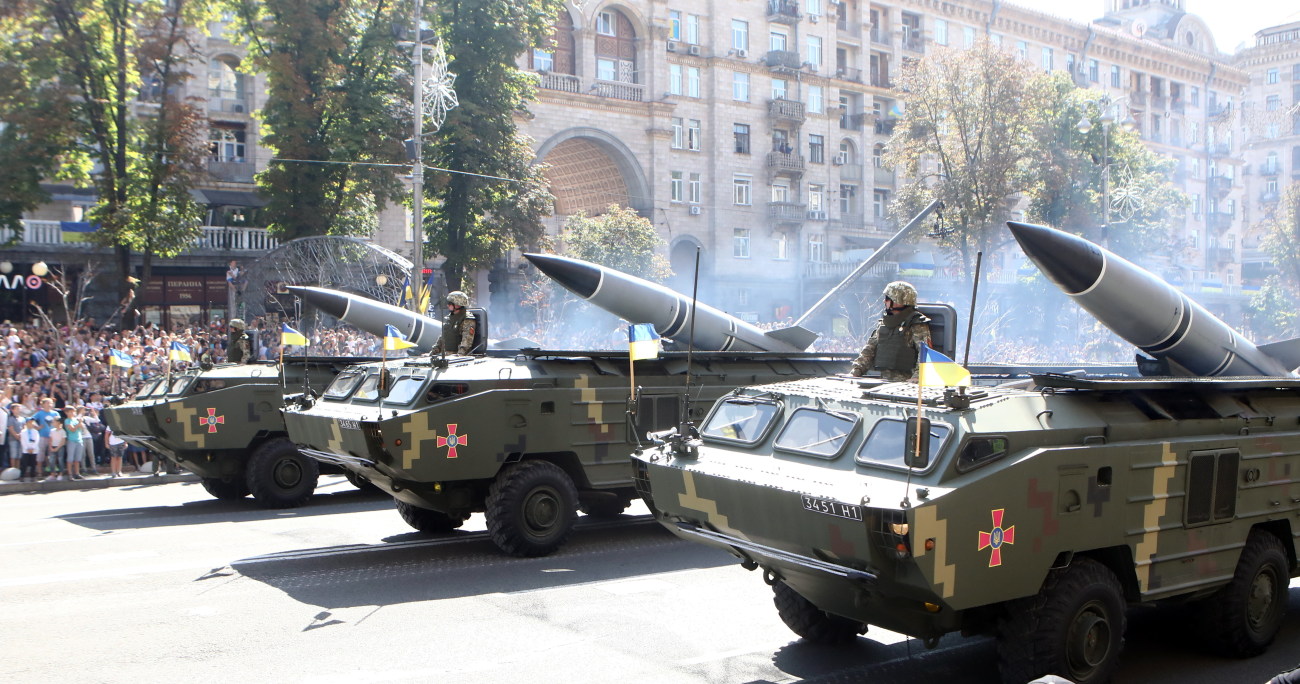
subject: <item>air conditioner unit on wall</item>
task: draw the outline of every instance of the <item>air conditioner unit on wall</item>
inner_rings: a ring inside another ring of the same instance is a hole
[[[690,45],[688,49],[689,54],[693,56],[700,56],[701,52],[701,47],[698,45]]]
[[[814,14],[808,15],[808,19],[810,23],[818,23],[821,16]]]
[[[237,113],[244,113],[246,107],[242,104],[232,104],[231,106],[232,112]]]
[[[678,45],[676,41],[671,41],[667,41],[666,47],[667,51],[672,52],[676,52],[678,48]]]
[[[702,208],[699,206],[690,206],[689,211],[690,215],[700,215],[702,212]]]
[[[736,56],[740,59],[746,59],[748,56],[748,51],[745,49],[736,49]]]
[[[845,154],[841,153],[835,155],[832,160],[832,163],[837,166],[843,165],[847,162],[847,158]]]

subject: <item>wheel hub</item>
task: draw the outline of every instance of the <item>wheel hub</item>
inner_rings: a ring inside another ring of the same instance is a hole
[[[301,482],[303,475],[302,467],[293,459],[282,459],[277,463],[273,473],[274,480],[279,487],[286,489],[292,488]]]
[[[549,488],[540,488],[530,493],[526,501],[523,513],[525,527],[531,535],[543,535],[549,533],[557,523],[561,515],[560,497],[557,492]]]
[[[1104,663],[1110,648],[1111,630],[1107,619],[1091,606],[1079,613],[1071,626],[1068,641],[1068,656],[1072,673],[1079,675],[1087,675]]]
[[[1259,573],[1254,579],[1251,586],[1247,607],[1247,618],[1251,628],[1255,630],[1261,629],[1270,618],[1271,609],[1274,605],[1276,588],[1275,579],[1270,572],[1265,571]]]

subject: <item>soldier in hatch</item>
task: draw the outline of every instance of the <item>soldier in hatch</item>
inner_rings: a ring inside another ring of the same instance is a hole
[[[462,291],[449,292],[445,300],[449,310],[442,329],[442,335],[431,354],[441,354],[445,351],[467,356],[473,349],[478,322],[474,313],[468,310],[469,297]]]
[[[246,330],[246,324],[242,319],[234,318],[229,321],[230,334],[227,349],[227,361],[234,363],[251,363],[254,359],[251,349],[251,343]]]
[[[884,290],[885,311],[858,357],[853,361],[851,375],[860,377],[868,370],[878,370],[883,380],[893,382],[904,382],[916,377],[921,343],[930,344],[929,318],[916,309],[917,291],[912,284],[902,281],[888,283]]]

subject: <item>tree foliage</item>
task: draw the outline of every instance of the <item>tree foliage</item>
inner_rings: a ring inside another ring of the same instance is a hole
[[[628,273],[656,282],[662,282],[672,275],[671,267],[662,253],[666,245],[651,222],[633,210],[612,203],[605,213],[595,217],[589,217],[583,210],[568,216],[562,235],[562,241],[567,255]]]
[[[1300,182],[1290,185],[1284,192],[1273,214],[1263,224],[1264,233],[1260,247],[1272,257],[1272,264],[1276,272],[1268,277],[1260,292],[1252,298],[1251,309],[1252,327],[1256,332],[1273,339],[1293,337],[1300,334],[1300,316],[1296,311],[1295,303],[1300,297]]]
[[[410,135],[412,81],[409,56],[398,47],[393,28],[410,23],[408,5],[394,0],[228,0],[240,32],[248,40],[251,63],[266,76],[267,101],[261,112],[262,142],[279,158],[258,176],[259,184],[269,202],[263,211],[269,227],[283,239],[330,234],[371,234],[377,225],[377,209],[405,195],[400,175],[408,169],[384,164],[406,164],[404,140]]]
[[[444,256],[443,274],[449,289],[462,289],[465,270],[487,266],[513,246],[532,244],[543,232],[541,221],[553,202],[540,166],[535,164],[530,142],[518,132],[515,117],[526,112],[527,103],[535,97],[535,80],[517,68],[515,58],[530,49],[544,45],[556,16],[565,7],[560,0],[442,0],[432,8],[432,17],[448,54],[450,71],[456,74],[455,88],[459,102],[433,137],[425,159],[430,165],[455,171],[430,175],[427,188],[432,206],[424,227],[429,237],[427,248]]]
[[[6,149],[18,155],[7,159],[5,174],[19,182],[0,187],[7,213],[44,201],[37,184],[42,177],[64,177],[94,186],[99,199],[86,218],[100,225],[94,240],[117,251],[120,295],[126,293],[132,252],[145,253],[147,279],[149,259],[173,256],[198,234],[200,210],[188,193],[201,170],[207,147],[201,133],[204,119],[198,107],[175,96],[191,76],[186,63],[195,50],[188,42],[187,27],[201,25],[208,19],[208,3],[191,0],[13,0],[0,9],[0,63],[5,65],[7,91],[3,97]]]

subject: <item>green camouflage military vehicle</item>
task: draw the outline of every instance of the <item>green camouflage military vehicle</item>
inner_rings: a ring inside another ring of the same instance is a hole
[[[450,532],[474,512],[485,512],[492,539],[505,552],[520,556],[546,555],[560,546],[571,532],[579,505],[588,515],[615,516],[636,496],[628,457],[636,435],[678,424],[682,394],[687,393],[688,354],[679,351],[635,363],[636,400],[631,402],[628,353],[604,353],[524,350],[442,360],[428,356],[364,365],[343,371],[315,403],[290,404],[284,414],[290,439],[321,463],[340,465],[391,494],[404,521],[424,532]],[[702,416],[715,399],[739,385],[844,372],[850,355],[695,352],[690,363],[691,416]],[[381,370],[388,375],[385,394],[379,391]]]
[[[319,394],[344,368],[367,358],[285,357],[283,380],[278,363],[219,364],[207,370],[193,369],[163,377],[150,381],[130,400],[104,408],[104,419],[114,432],[129,443],[142,446],[197,474],[208,492],[218,499],[239,499],[252,494],[260,505],[271,508],[293,507],[305,503],[315,489],[320,468],[314,460],[306,457],[288,440],[281,411],[286,393],[303,392],[307,387]],[[361,488],[367,484],[350,473],[348,479]]]
[[[675,535],[728,550],[773,587],[778,615],[794,632],[811,641],[849,641],[873,625],[922,639],[931,647],[946,633],[991,634],[998,638],[1002,679],[1019,684],[1049,673],[1077,682],[1105,682],[1116,668],[1126,624],[1126,607],[1136,604],[1193,603],[1212,646],[1234,657],[1258,654],[1270,644],[1283,621],[1300,533],[1300,380],[1294,378],[1086,379],[1060,375],[1036,375],[1031,388],[977,387],[964,393],[925,388],[918,419],[918,385],[842,377],[803,379],[736,390],[718,402],[700,428],[654,436],[659,444],[634,454],[637,491]]]

